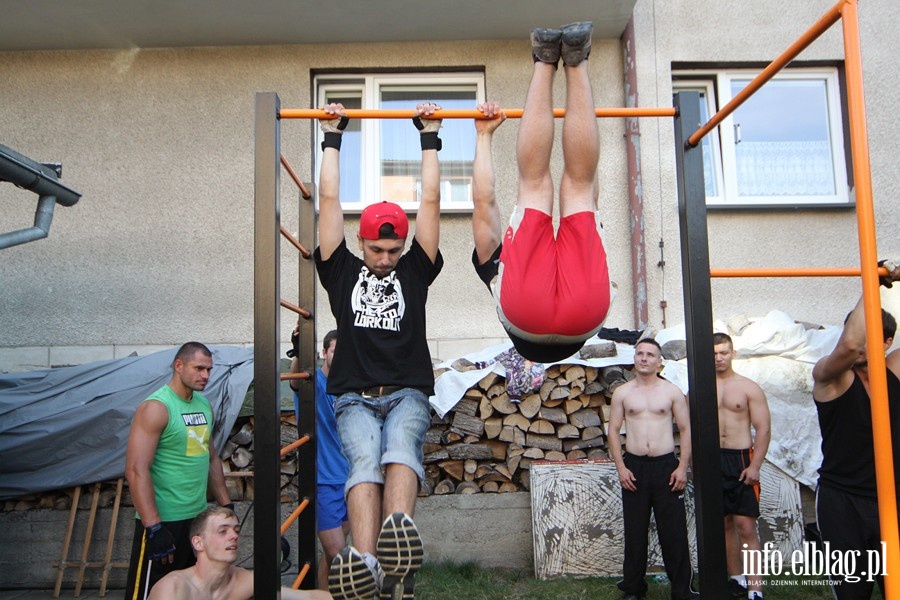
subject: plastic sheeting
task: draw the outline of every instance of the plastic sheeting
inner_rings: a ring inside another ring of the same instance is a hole
[[[176,348],[145,356],[103,361],[70,367],[0,375],[0,499],[124,477],[126,445],[132,417],[139,403],[170,380]],[[204,394],[210,400],[214,415],[214,442],[217,448],[223,448],[253,378],[253,349],[233,346],[212,346],[214,366]]]

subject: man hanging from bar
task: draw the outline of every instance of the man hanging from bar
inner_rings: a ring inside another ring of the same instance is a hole
[[[592,23],[583,21],[555,29],[534,29],[531,34],[534,68],[519,129],[516,150],[519,173],[517,202],[504,236],[501,232],[500,212],[495,195],[491,145],[493,133],[506,118],[497,103],[487,102],[475,107],[490,119],[475,119],[476,143],[473,180],[475,248],[472,259],[477,273],[496,297],[498,317],[518,352],[531,361],[545,363],[563,360],[578,351],[587,339],[597,333],[609,310],[611,290],[597,201],[599,193],[597,181],[599,138],[587,61],[591,48]],[[554,186],[549,168],[554,134],[552,88],[560,57],[564,65],[567,98],[562,140],[565,165],[559,190],[560,223],[555,239],[553,230]]]
[[[437,104],[420,104],[413,122],[419,130],[422,155],[421,198],[416,217],[415,234],[409,250],[403,254],[409,227],[407,216],[398,205],[385,201],[367,206],[361,214],[357,240],[362,260],[349,251],[344,235],[344,221],[339,195],[339,153],[342,133],[348,122],[341,104],[329,104],[323,109],[335,118],[320,120],[324,136],[319,186],[319,246],[315,251],[316,267],[337,324],[337,342],[326,390],[337,398],[334,405],[338,434],[350,468],[345,490],[354,546],[349,546],[334,558],[329,574],[329,589],[336,599],[396,598],[395,588],[403,599],[413,598],[413,575],[423,562],[422,541],[412,519],[419,483],[424,478],[422,445],[430,420],[429,396],[433,395],[434,377],[426,336],[425,305],[429,287],[444,265],[439,249],[440,169],[438,158],[440,120],[433,117]]]

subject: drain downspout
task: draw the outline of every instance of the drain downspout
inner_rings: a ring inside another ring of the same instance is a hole
[[[643,330],[649,325],[646,258],[645,247],[643,197],[640,156],[640,128],[638,118],[631,117],[625,119],[629,207],[629,219],[631,242],[633,307],[635,329]],[[638,100],[634,22],[632,16],[627,25],[621,39],[623,51],[624,67],[625,107],[636,108],[639,104]]]
[[[39,197],[33,227],[0,234],[0,249],[11,247],[47,237],[49,232],[55,206],[58,203],[64,206],[71,206],[78,202],[81,194],[62,184],[58,180],[60,167],[53,167],[38,163],[0,144],[0,181],[8,181],[21,188],[35,192]]]

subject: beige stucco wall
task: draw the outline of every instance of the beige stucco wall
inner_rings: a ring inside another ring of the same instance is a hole
[[[522,107],[531,67],[525,34],[521,42],[378,44],[103,51],[0,53],[0,142],[35,160],[63,162],[63,181],[84,195],[74,208],[57,207],[48,239],[0,251],[0,370],[125,355],[197,339],[210,343],[246,343],[252,340],[253,117],[255,92],[276,91],[285,107],[310,107],[310,69],[484,65],[488,97],[508,107]],[[682,2],[639,0],[635,11],[640,105],[671,106],[671,61],[767,61],[777,55],[830,6],[829,2],[781,3]],[[712,266],[852,266],[859,260],[853,211],[759,211],[710,215]],[[900,22],[887,0],[867,0],[861,7],[872,166],[881,249],[897,254],[898,180],[889,163],[899,127],[890,116],[898,86],[889,75],[900,70],[893,41]],[[664,119],[641,119],[641,140],[650,322],[662,324],[661,300],[667,300],[666,325],[682,322],[681,279],[671,123]],[[433,354],[445,359],[503,338],[487,291],[470,268],[471,236],[469,215],[446,215],[442,222],[442,247],[447,265],[431,290],[428,312]],[[806,321],[837,322],[859,292],[856,280],[762,282],[738,280],[713,283],[716,316],[726,319],[741,311],[753,316],[778,308]],[[624,123],[619,119],[601,119],[601,198],[612,277],[621,284],[607,326],[633,328]],[[590,63],[597,106],[623,106],[622,57],[618,40],[595,40]],[[513,153],[517,121],[501,127],[495,141],[497,184],[506,218],[513,200],[516,172]],[[0,232],[31,226],[37,196],[0,183]],[[282,150],[304,179],[310,180],[310,123],[303,121],[282,122]],[[282,243],[283,297],[296,298],[296,252]],[[289,230],[297,230],[297,198],[292,182],[282,178],[282,221]],[[803,56],[829,60],[842,58],[839,33],[831,32]],[[319,336],[334,324],[319,291]],[[281,342],[289,340],[292,317],[282,313]],[[660,237],[665,242],[665,270],[657,268]],[[563,86],[559,76],[556,105],[563,105]],[[765,9],[779,9],[780,25]],[[356,223],[349,219],[347,233],[352,237]],[[555,172],[560,170],[558,133]]]

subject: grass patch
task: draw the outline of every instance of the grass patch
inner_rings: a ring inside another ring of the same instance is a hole
[[[448,563],[426,563],[416,576],[416,600],[617,600],[622,594],[616,586],[617,579],[596,577],[582,578],[565,577],[542,581],[535,579],[533,572],[507,569],[486,569],[471,563],[460,564]],[[764,590],[765,600],[824,600],[833,598],[830,588],[815,578],[789,577],[773,577]],[[669,600],[669,585],[650,582],[646,600]],[[877,589],[872,598],[882,598]]]

